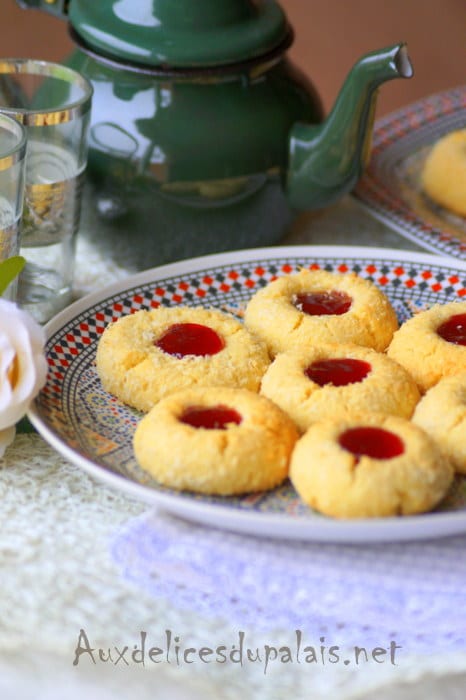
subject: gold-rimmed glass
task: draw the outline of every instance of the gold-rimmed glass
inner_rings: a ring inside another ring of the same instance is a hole
[[[1,59],[0,64],[0,112],[14,118],[25,127],[27,134],[24,207],[20,225],[21,241],[21,253],[27,260],[18,282],[18,303],[43,323],[71,301],[74,269],[76,236],[79,225],[83,181],[87,158],[87,132],[91,108],[92,88],[89,82],[77,72],[60,64],[30,59]]]
[[[19,226],[23,205],[24,179],[24,170],[26,150],[26,132],[23,126],[14,119],[0,113],[0,263],[18,254],[19,250]],[[16,299],[16,279],[4,291],[3,296],[11,300]]]

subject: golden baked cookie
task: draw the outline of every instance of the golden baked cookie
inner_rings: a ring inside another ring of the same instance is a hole
[[[443,378],[434,386],[428,390],[416,408],[412,420],[431,435],[451,461],[457,472],[466,474],[466,372]]]
[[[421,177],[422,186],[426,194],[436,203],[463,217],[466,217],[466,129],[452,131],[438,140],[434,145],[425,162]]]
[[[134,451],[138,463],[160,483],[174,489],[187,490],[206,494],[231,495],[271,489],[280,484],[288,475],[289,461],[298,433],[290,418],[266,398],[247,390],[215,387],[187,389],[162,399],[139,423],[134,436]]]
[[[290,478],[300,497],[310,506],[327,515],[339,518],[380,517],[413,514],[431,510],[446,494],[453,478],[453,468],[434,441],[418,426],[403,418],[376,414],[361,414],[358,418],[328,420],[313,424],[295,445],[290,467]]]
[[[264,375],[261,386],[261,393],[275,402],[292,418],[302,432],[312,424],[325,418],[344,417],[364,411],[385,413],[410,418],[420,397],[416,383],[403,367],[383,354],[372,349],[352,344],[322,344],[278,354]]]
[[[245,323],[250,330],[265,340],[272,355],[297,347],[308,347],[318,343],[330,342],[353,343],[383,351],[389,343],[398,324],[395,312],[386,296],[371,282],[351,273],[342,274],[325,271],[303,269],[299,273],[278,278],[256,293],[248,303],[245,313]]]
[[[150,311],[143,310],[121,318],[106,328],[98,344],[96,359],[96,367],[104,389],[118,397],[123,402],[145,412],[164,396],[184,388],[200,385],[243,387],[255,391],[259,390],[261,379],[270,361],[265,344],[254,336],[235,318],[219,311],[195,307],[160,307]]]
[[[418,313],[403,324],[395,334],[387,350],[388,356],[397,361],[407,369],[423,393],[443,377],[458,373],[466,370],[466,302],[451,302],[443,305],[435,305],[424,311]]]

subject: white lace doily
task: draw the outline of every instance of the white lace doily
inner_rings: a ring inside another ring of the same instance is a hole
[[[195,609],[208,617],[223,617],[237,627],[269,632],[275,629],[301,630],[315,642],[324,637],[327,645],[357,645],[372,648],[389,645],[392,639],[403,648],[399,655],[466,650],[466,536],[460,536],[422,542],[353,546],[259,539],[211,529],[152,513],[134,520],[112,543],[112,556],[127,580],[133,581],[156,598],[163,598],[186,610]]]
[[[191,697],[237,698],[248,689],[257,698],[309,697],[346,699],[396,681],[410,681],[429,674],[439,675],[465,669],[462,583],[465,558],[461,549],[462,537],[423,543],[361,547],[307,544],[303,545],[261,540],[205,529],[155,512],[96,482],[77,468],[68,464],[36,435],[19,435],[3,460],[0,472],[0,491],[2,502],[0,628],[0,656],[7,666],[2,683],[27,668],[35,684],[47,675],[35,656],[45,654],[64,685],[102,682],[109,693],[111,668],[122,677],[119,698],[125,698],[125,677],[129,688],[135,679],[148,694],[156,677],[158,685],[176,681],[182,690],[193,684]],[[262,661],[221,664],[169,664],[119,669],[103,665],[95,669],[86,653],[75,668],[73,664],[80,629],[84,629],[93,648],[139,644],[141,631],[145,631],[152,646],[164,643],[166,630],[179,638],[180,648],[238,644],[240,630],[244,632],[244,647],[261,650]],[[343,663],[351,645],[388,647],[393,632],[403,648],[397,652],[396,663]],[[341,645],[341,663],[317,663],[296,662],[296,629],[302,630],[302,645],[324,646]],[[271,660],[264,674],[264,650],[266,645],[277,648],[289,646],[295,656],[287,664]]]

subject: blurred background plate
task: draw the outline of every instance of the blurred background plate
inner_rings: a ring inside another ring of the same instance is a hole
[[[402,235],[428,250],[466,260],[466,220],[437,206],[426,197],[420,188],[420,176],[427,155],[435,142],[447,133],[466,127],[466,85],[418,101],[377,121],[375,126],[371,161],[353,194],[374,216]]]

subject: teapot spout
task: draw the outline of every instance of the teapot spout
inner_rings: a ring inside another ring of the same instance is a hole
[[[329,205],[355,186],[369,160],[378,86],[393,78],[409,78],[414,74],[405,43],[401,43],[396,45],[364,55],[352,68],[339,94],[332,110],[324,122],[318,125],[311,125],[300,123],[293,125],[290,135],[289,164],[287,179],[287,194],[291,207],[298,209],[311,209]]]

